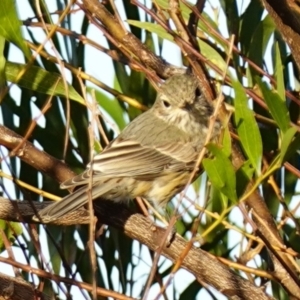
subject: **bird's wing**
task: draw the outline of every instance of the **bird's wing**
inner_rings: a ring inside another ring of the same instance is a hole
[[[96,156],[93,161],[93,170],[110,175],[127,176],[136,176],[150,174],[157,174],[158,171],[169,169],[174,169],[184,168],[189,163],[194,160],[195,150],[190,145],[176,142],[170,143],[161,143],[155,146],[143,145],[136,141],[130,140],[115,140],[110,147],[106,148],[102,153]]]
[[[158,145],[144,145],[134,140],[125,140],[117,138],[106,148],[99,154],[95,156],[92,162],[88,166],[87,170],[81,174],[64,183],[62,187],[65,188],[84,184],[89,182],[91,174],[93,174],[93,181],[97,181],[97,177],[102,180],[106,177],[129,177],[146,180],[150,180],[158,176],[159,172],[174,172],[182,170],[193,169],[197,153],[193,147],[188,143],[162,143]]]

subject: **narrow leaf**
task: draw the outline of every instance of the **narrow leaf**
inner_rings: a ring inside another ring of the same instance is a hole
[[[121,131],[126,125],[126,123],[124,119],[124,112],[116,98],[111,99],[100,91],[95,91],[96,98],[97,102],[101,108],[103,108],[116,123],[118,126]]]
[[[155,33],[161,38],[171,41],[173,41],[174,40],[172,35],[166,32],[161,25],[148,22],[144,22],[133,20],[127,20],[127,21],[129,24],[139,28],[144,29],[150,32]]]
[[[0,92],[3,89],[6,83],[5,68],[6,60],[4,54],[3,56],[4,52],[5,40],[4,38],[0,36]],[[0,94],[0,98],[1,100],[1,96]]]
[[[203,165],[207,173],[209,178],[213,185],[232,201],[237,202],[236,187],[236,181],[235,172],[230,160],[219,147],[214,144],[209,144],[206,146],[208,149],[214,156],[213,160],[208,158],[203,160]]]
[[[292,152],[292,154],[299,149],[300,142],[299,135],[294,139],[295,133],[296,135],[297,129],[293,127],[289,129],[288,129],[284,135],[282,141],[281,150],[279,154],[274,158],[268,169],[264,174],[264,178],[266,178],[278,169],[282,167],[282,165],[289,156]]]
[[[279,95],[280,99],[285,99],[285,86],[284,81],[283,66],[281,58],[280,49],[277,41],[274,46],[275,46],[274,56],[275,62],[275,70],[274,74],[276,79],[276,88]]]
[[[27,89],[50,95],[66,97],[66,92],[64,83],[62,78],[59,74],[53,73],[48,72],[41,68],[36,66],[30,66],[23,77],[17,82],[18,85]],[[5,70],[7,80],[11,82],[15,83],[18,75],[26,66],[25,64],[14,63],[12,62],[7,62]],[[69,91],[68,95],[70,99],[74,100],[82,104],[85,104],[84,100],[71,85],[68,84]]]
[[[4,37],[7,40],[13,43],[22,50],[22,51],[27,58],[31,57],[31,53],[22,36],[21,29],[21,23],[18,18],[15,5],[15,1],[9,0],[1,0],[0,3],[0,36]]]
[[[297,128],[293,127],[290,127],[285,133],[282,140],[280,155],[280,164],[282,164],[285,160],[285,158],[290,149],[290,147],[294,138],[294,137],[297,132]],[[297,147],[299,146],[298,144]],[[296,150],[295,148],[294,150]]]
[[[234,117],[237,128],[238,133],[243,148],[256,171],[259,176],[261,170],[262,146],[262,142],[258,126],[254,117],[253,112],[249,109],[248,104],[247,97],[241,83],[232,77],[232,85],[234,89],[235,93],[234,104],[235,108],[235,112]]]
[[[263,97],[273,118],[283,133],[287,131],[290,126],[290,122],[289,113],[284,99],[281,98],[277,91],[271,91],[268,87],[266,83],[261,80],[262,79],[257,76],[256,75],[255,79],[263,95]]]

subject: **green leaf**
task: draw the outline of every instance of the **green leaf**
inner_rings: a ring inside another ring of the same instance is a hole
[[[227,125],[224,129],[224,131],[222,141],[222,149],[225,155],[228,157],[231,155],[232,151],[231,138],[230,131],[228,126]]]
[[[4,53],[5,40],[4,38],[0,36],[0,91],[4,88],[6,83],[5,68],[6,61],[3,51]],[[1,96],[0,94],[0,98],[1,100]]]
[[[6,237],[11,243],[12,244],[15,240],[16,237],[22,234],[23,230],[21,225],[19,224],[21,223],[14,222],[10,222],[2,220],[0,220],[0,230],[2,230]],[[4,242],[2,238],[2,235],[0,235],[0,252],[1,252],[6,249],[5,248]]]
[[[284,102],[285,97],[285,93],[284,74],[283,65],[282,63],[280,50],[278,42],[276,42],[274,46],[275,46],[274,57],[275,61],[275,65],[274,76],[276,80],[276,88],[280,98],[281,100],[282,98]]]
[[[22,51],[27,58],[31,57],[31,52],[29,49],[22,36],[21,29],[21,23],[18,18],[15,6],[15,1],[9,0],[1,0],[0,3],[0,36],[4,37],[7,40],[13,43],[22,50]]]
[[[104,109],[114,121],[115,121],[121,131],[126,125],[126,123],[124,119],[124,112],[116,98],[111,99],[103,93],[99,91],[95,91],[96,100],[100,107]],[[92,89],[88,88],[88,92]]]
[[[257,30],[257,28],[261,21],[264,9],[261,5],[257,5],[257,1],[250,1],[243,14],[240,18],[240,40],[242,49],[242,53],[248,53],[251,43],[253,40],[253,36]]]
[[[259,22],[256,28],[250,27],[249,31],[254,31],[254,34],[249,37],[249,41],[250,41],[248,58],[259,67],[263,68],[264,62],[264,58],[267,46],[274,32],[275,28],[274,22],[268,14],[263,20]],[[257,71],[249,65],[246,70],[247,77],[248,81],[248,86],[253,86],[253,76],[257,75]],[[252,18],[254,17],[250,16]],[[244,42],[247,43],[249,42]]]
[[[239,26],[240,20],[239,11],[237,2],[234,0],[221,0],[220,3],[221,6],[224,12],[224,13],[227,17],[226,19],[228,31],[236,35],[238,34],[239,30]],[[219,13],[218,10],[216,13],[220,14]]]
[[[207,173],[209,178],[213,185],[217,188],[226,196],[232,201],[237,202],[236,187],[236,181],[235,172],[230,160],[228,158],[220,148],[214,144],[209,144],[206,146],[210,152],[214,155],[214,158],[212,159],[207,158],[203,160],[203,165]]]
[[[257,76],[256,75],[255,79],[263,95],[263,97],[273,118],[283,133],[285,133],[290,127],[290,122],[289,113],[284,99],[281,98],[277,91],[271,91],[268,87],[266,83],[261,80],[262,79]]]
[[[182,291],[179,296],[179,300],[192,299],[196,299],[197,297],[197,295],[201,289],[202,288],[200,284],[197,280],[194,280],[193,282],[188,285],[185,289],[185,290]]]
[[[190,16],[191,11],[185,4],[184,6],[182,2],[180,4],[180,13],[181,13],[183,18],[187,21]],[[168,0],[156,0],[155,2],[160,8],[166,12],[170,9],[170,4]]]
[[[160,37],[167,40],[172,41],[174,41],[173,36],[165,31],[161,25],[147,22],[143,22],[134,20],[127,20],[127,21],[129,24],[139,28],[144,29],[148,31],[156,34]]]
[[[250,161],[248,160],[246,161],[245,161],[243,165],[238,169],[236,173],[237,185],[237,193],[238,197],[241,197],[244,193],[247,185],[253,176],[254,171],[255,171]]]
[[[234,101],[235,111],[234,117],[237,130],[243,148],[246,154],[250,160],[258,175],[260,174],[261,170],[262,146],[262,142],[258,126],[254,117],[253,112],[249,109],[248,104],[247,97],[243,88],[240,82],[231,76],[232,81],[232,85],[234,89],[235,93]]]
[[[290,149],[293,152],[297,150],[299,146],[298,143],[299,145],[298,139],[296,145],[296,149],[291,149],[290,148],[295,135],[297,132],[297,128],[293,127],[290,127],[285,133],[283,137],[281,145],[280,158],[280,164],[282,164],[286,159],[287,154],[291,153],[290,152]],[[292,148],[294,148],[293,146]]]
[[[62,78],[59,74],[53,73],[48,72],[41,68],[36,66],[30,66],[23,77],[17,82],[18,85],[27,89],[50,95],[66,97],[66,92],[64,83]],[[26,67],[26,65],[12,62],[7,62],[5,69],[6,77],[8,81],[15,83],[19,73]],[[69,93],[68,94],[69,98],[78,102],[85,105],[85,101],[84,100],[71,85],[68,84]]]
[[[228,208],[229,204],[229,198],[223,193],[221,191],[217,186],[213,185],[210,191],[209,200],[209,201],[206,208],[207,209],[212,212],[222,214],[222,212]],[[212,224],[214,221],[214,219],[212,217],[211,219],[207,219],[208,223]]]
[[[50,260],[52,265],[53,271],[57,274],[60,272],[62,259],[61,258],[60,254],[57,250],[57,244],[59,244],[61,240],[62,232],[61,228],[57,226],[48,226],[48,230],[50,233],[52,238],[47,237],[47,242]],[[70,263],[70,260],[68,256],[68,261],[66,262]],[[73,254],[75,250],[76,249],[73,249]],[[56,243],[53,243],[53,239],[54,241]]]
[[[129,76],[127,73],[125,66],[119,62],[115,61],[113,61],[114,69],[116,76],[115,80],[114,87],[116,90],[121,91],[125,94],[128,95],[128,86]]]
[[[295,140],[294,137],[297,131],[297,129],[293,127],[291,127],[291,128],[287,130],[283,137],[282,141],[281,150],[279,154],[274,158],[268,169],[264,174],[263,177],[266,178],[269,176],[278,169],[281,168],[282,165],[288,156],[298,150],[300,145],[300,141],[299,134]]]
[[[138,72],[134,70],[132,70],[130,74],[129,80],[127,85],[128,87],[128,95],[136,99],[140,102],[146,104],[147,100],[148,100],[147,97],[144,92],[144,88],[145,76],[142,72]],[[127,110],[129,117],[130,120],[132,120],[138,116],[139,114],[140,116],[140,110],[135,107],[130,105]],[[141,95],[145,95],[144,97]]]
[[[23,229],[20,223],[18,222],[9,222],[9,227],[11,232],[11,236],[9,237],[15,239],[15,236],[19,236],[23,233]]]
[[[275,28],[275,25],[273,19],[269,16],[271,15],[267,15],[264,19],[260,21],[255,29],[255,30],[250,43],[249,58],[255,63],[259,65],[257,66],[262,66],[263,60],[267,46],[271,37],[274,32]],[[250,31],[253,31],[253,28],[251,28]]]
[[[203,176],[199,176],[192,184],[192,186],[195,191],[196,195],[198,195],[201,187]]]
[[[224,60],[218,51],[217,51],[211,46],[207,43],[201,40],[199,40],[199,46],[201,50],[201,54],[208,59],[222,71],[226,70],[227,68],[226,62]]]

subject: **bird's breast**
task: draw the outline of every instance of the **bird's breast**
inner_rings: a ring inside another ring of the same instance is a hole
[[[165,206],[173,197],[184,189],[190,178],[191,173],[186,171],[184,172],[177,172],[168,174],[164,176],[157,177],[152,183],[151,187],[146,193],[145,198],[150,201],[155,205],[161,207]]]

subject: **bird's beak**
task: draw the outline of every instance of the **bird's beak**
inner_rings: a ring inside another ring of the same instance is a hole
[[[181,105],[181,109],[186,110],[188,112],[190,112],[192,109],[192,104],[186,102],[182,107]]]

